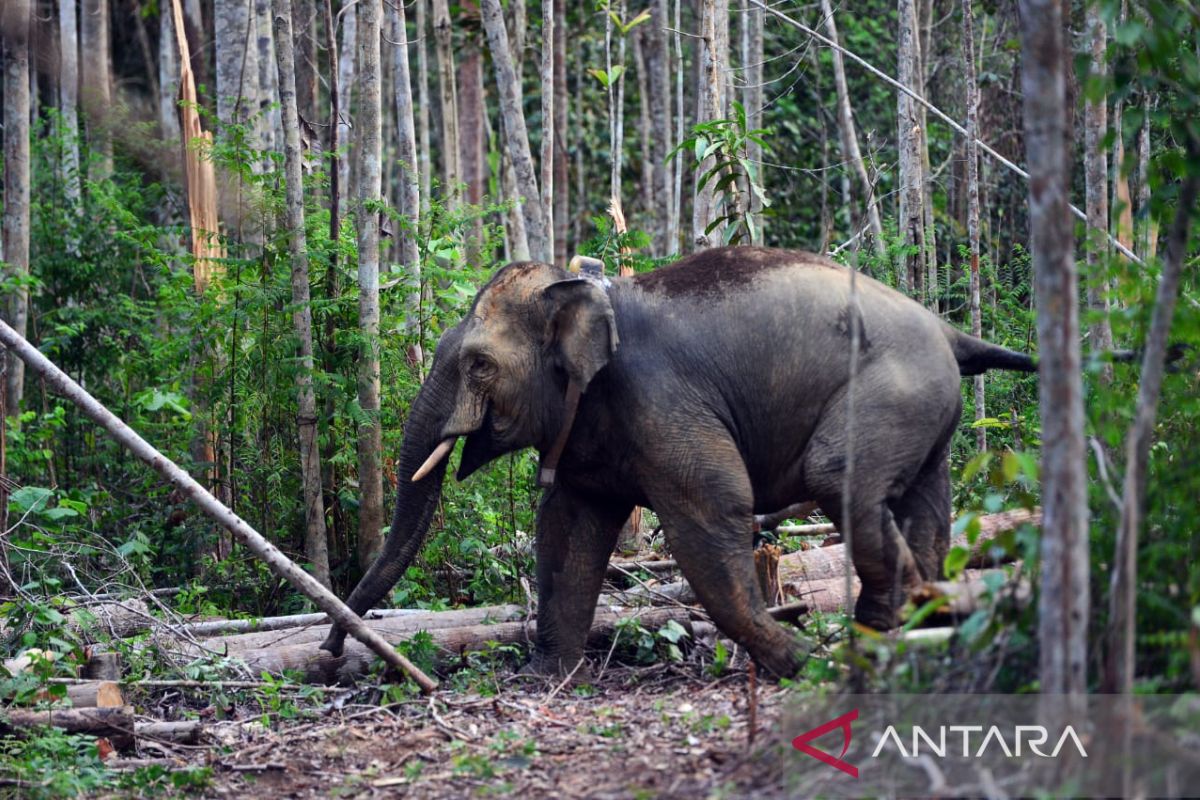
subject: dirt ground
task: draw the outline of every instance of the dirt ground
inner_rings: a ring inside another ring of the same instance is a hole
[[[779,724],[787,692],[772,682],[757,682],[755,740],[751,745],[749,675],[742,661],[714,680],[692,664],[610,667],[586,687],[574,688],[514,674],[497,675],[489,692],[441,691],[434,696],[383,707],[328,703],[323,717],[265,728],[257,719],[219,723],[214,729],[219,745],[191,752],[186,761],[213,767],[213,779],[202,796],[263,798],[388,797],[453,798],[496,795],[529,798],[665,798],[782,797],[779,763],[790,737]]]

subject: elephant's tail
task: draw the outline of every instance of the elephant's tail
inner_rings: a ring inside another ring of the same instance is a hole
[[[959,365],[961,376],[971,376],[981,374],[990,369],[999,369],[1028,372],[1037,371],[1037,363],[1031,356],[990,343],[962,332],[943,322],[943,330]]]

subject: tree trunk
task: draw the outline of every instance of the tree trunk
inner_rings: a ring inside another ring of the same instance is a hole
[[[840,140],[843,157],[853,172],[858,183],[874,249],[881,262],[887,255],[877,198],[860,149],[847,85],[842,54],[836,47],[831,52],[837,99],[837,110]],[[830,0],[821,0],[821,12],[826,22],[827,35],[832,42],[839,43],[834,14]],[[850,203],[853,208],[852,198]]]
[[[1107,318],[1107,302],[1104,291],[1107,282],[1105,276],[1108,248],[1107,236],[1109,219],[1107,154],[1104,148],[1104,140],[1107,134],[1107,110],[1106,95],[1095,99],[1089,91],[1085,104],[1085,165],[1088,275],[1086,280],[1088,306],[1101,315],[1089,325],[1090,350],[1094,352],[1111,350],[1113,346],[1111,327]],[[1100,9],[1095,4],[1088,4],[1087,15],[1092,63],[1091,68],[1092,75],[1103,81],[1105,73],[1106,26]],[[1111,365],[1106,365],[1102,373],[1106,382],[1112,378]]]
[[[697,42],[699,53],[699,75],[697,113],[697,124],[722,118],[725,103],[726,69],[728,58],[728,0],[700,0],[700,37]],[[711,156],[696,167],[692,233],[695,248],[702,249],[722,243],[723,226],[717,226],[710,231],[706,230],[719,214],[718,202],[713,189],[716,180],[711,180],[704,186],[699,185],[700,176],[710,170],[715,161]]]
[[[651,212],[655,256],[670,256],[679,246],[670,239],[670,216],[675,200],[673,195],[672,172],[667,160],[673,138],[671,115],[670,57],[667,30],[670,26],[668,0],[654,0],[650,6],[651,18],[643,30],[645,64],[648,82],[641,84],[641,93],[648,95],[650,119],[649,127],[650,151],[643,155],[651,160],[654,203]]]
[[[426,19],[427,13],[427,0],[416,0],[416,29],[413,43],[416,47],[418,64],[416,121],[418,133],[419,192],[422,212],[429,207],[432,176],[431,169],[429,95],[429,74],[426,41],[428,26]]]
[[[966,157],[967,161],[967,224],[969,241],[970,275],[970,310],[972,335],[982,337],[980,256],[980,213],[978,135],[979,90],[977,84],[974,45],[974,28],[972,0],[962,0],[964,53],[967,117]],[[973,378],[975,417],[976,422],[986,417],[984,375],[980,374]],[[976,429],[976,441],[978,450],[983,453],[987,448],[987,430],[981,426]]]
[[[81,98],[87,119],[90,147],[101,155],[97,167],[98,173],[91,177],[101,180],[112,173],[112,155],[111,138],[106,128],[106,117],[112,105],[111,84],[111,65],[108,0],[82,0],[80,25],[81,81]]]
[[[1139,212],[1143,217],[1143,229],[1139,238],[1139,256],[1147,261],[1154,258],[1157,250],[1157,222],[1151,209],[1150,168],[1150,124],[1151,99],[1145,98],[1143,109],[1143,122],[1139,134],[1139,185],[1138,202]]]
[[[76,0],[59,0],[59,46],[60,54],[59,89],[59,112],[61,116],[61,127],[63,155],[62,162],[62,177],[68,202],[75,212],[81,211],[82,184],[80,172],[78,110],[79,68],[79,39]],[[163,78],[174,77],[176,90],[178,81],[178,70],[172,62],[174,51],[174,39],[166,36],[166,74],[160,76],[160,87],[172,85],[163,82]],[[163,120],[163,132],[169,138],[177,138],[179,128],[172,101],[170,120]],[[78,243],[72,243],[69,249],[74,253]],[[160,13],[163,19],[170,20],[170,14]]]
[[[684,138],[685,121],[684,68],[681,25],[681,7],[683,0],[675,0],[674,11],[675,103],[675,135],[672,140],[676,147]],[[682,190],[684,165],[687,158],[685,154],[677,154],[673,161],[672,188],[672,204],[668,224],[668,237],[671,253],[683,252],[681,240],[683,220],[683,195]]]
[[[359,101],[356,121],[359,167],[356,213],[358,246],[359,328],[363,340],[358,369],[358,394],[360,409],[369,420],[358,428],[358,474],[360,493],[358,557],[361,568],[368,567],[382,546],[384,521],[382,503],[380,398],[379,213],[376,206],[382,199],[381,150],[380,40],[382,0],[365,0],[359,3],[356,70],[359,88]]]
[[[616,8],[612,9],[613,0],[609,0],[610,13],[605,16],[606,25],[605,46],[606,67],[609,78],[607,87],[610,135],[610,182],[609,197],[614,202],[621,202],[624,146],[624,89],[626,38],[622,33],[618,45],[618,57],[615,65],[612,56],[612,36],[614,28],[613,14],[619,19],[624,18],[625,4],[624,0],[616,0]],[[618,68],[616,80],[612,80],[614,66]]]
[[[4,277],[22,279],[29,274],[30,222],[30,59],[29,39],[33,11],[29,0],[7,0],[0,12],[0,35],[3,45],[4,195],[1,241],[3,245]],[[10,355],[6,372],[6,412],[10,417],[19,418],[24,386],[24,362]],[[26,334],[28,315],[28,290],[22,281],[0,307],[3,317],[22,336]]]
[[[354,176],[354,159],[349,155],[353,138],[353,129],[350,122],[353,114],[356,84],[356,63],[358,28],[358,2],[343,2],[340,18],[341,36],[338,51],[338,87],[339,103],[337,123],[339,145],[347,155],[339,161],[339,187],[344,198],[358,197],[357,190],[353,184]]]
[[[214,0],[214,36],[216,48],[216,73],[217,117],[222,124],[244,122],[253,111],[259,95],[256,34],[252,12],[253,6],[245,0]]]
[[[541,90],[542,134],[540,167],[541,171],[541,198],[543,205],[542,212],[545,223],[544,259],[554,264],[556,254],[554,212],[554,160],[555,124],[554,105],[556,97],[554,80],[555,70],[555,27],[554,0],[542,0],[542,25],[543,41],[541,59]]]
[[[639,114],[637,128],[640,140],[640,156],[638,160],[641,174],[640,183],[637,193],[639,204],[651,221],[656,219],[656,210],[663,202],[659,196],[654,178],[654,166],[652,152],[654,147],[648,87],[649,83],[643,35],[646,29],[642,27],[632,31],[633,51],[633,58],[637,79],[636,85],[642,89],[638,93],[638,104]],[[652,243],[657,235],[655,223],[648,225]]]
[[[298,113],[300,118],[309,124],[316,123],[318,116],[317,106],[320,95],[319,88],[320,71],[318,66],[317,27],[317,0],[292,0],[294,19],[294,48],[296,68],[296,84]]]
[[[442,195],[448,207],[456,207],[456,190],[462,178],[459,160],[460,151],[457,106],[457,92],[452,44],[452,31],[447,0],[433,0],[433,25],[436,48],[440,97],[440,115],[442,126],[442,137],[440,150],[442,157]]]
[[[523,198],[522,213],[524,219],[531,257],[544,261],[554,257],[546,248],[548,243],[545,220],[530,149],[524,115],[520,102],[518,86],[499,0],[481,0],[481,16],[493,59],[499,95],[505,145],[511,159],[517,188]]]
[[[411,676],[428,693],[438,686],[367,626],[349,607],[302,569],[190,476],[136,433],[4,323],[0,321],[0,342],[9,347],[46,382],[48,389],[56,392],[77,405],[85,415],[104,428],[121,445],[175,486],[198,505],[204,513],[235,536],[275,574],[296,588],[330,616],[343,632],[348,632],[391,665]]]
[[[405,11],[402,4],[389,5],[394,53],[394,82],[398,161],[396,166],[400,174],[400,211],[407,220],[407,226],[399,231],[400,254],[409,290],[405,328],[410,334],[416,334],[419,327],[418,313],[420,300],[421,266],[417,241],[421,211],[420,176],[415,128],[409,52],[411,41],[408,37]]]
[[[457,53],[458,59],[456,72],[457,122],[459,149],[459,180],[464,186],[463,201],[473,205],[480,204],[487,192],[488,173],[487,154],[487,140],[485,124],[486,110],[483,86],[483,56],[477,39],[466,41]],[[478,243],[482,238],[482,220],[476,219],[473,223],[472,239]]]
[[[920,115],[915,101],[903,91],[898,96],[897,114],[898,126],[897,134],[899,171],[899,225],[906,251],[899,272],[899,289],[919,297],[918,288],[924,281],[924,198]],[[899,60],[898,79],[901,84],[919,91],[919,51],[914,0],[898,0],[899,35],[898,56]]]
[[[555,24],[554,53],[554,121],[553,125],[554,145],[554,173],[551,182],[553,202],[553,235],[556,264],[565,264],[568,260],[569,183],[568,122],[568,105],[566,58],[567,54],[566,43],[567,32],[566,23],[565,0],[553,0]]]
[[[1137,590],[1137,550],[1145,492],[1145,485],[1172,319],[1178,296],[1182,271],[1187,255],[1191,221],[1200,191],[1200,176],[1190,173],[1180,189],[1175,218],[1171,229],[1142,362],[1142,371],[1134,419],[1126,438],[1126,469],[1110,596],[1110,644],[1105,674],[1106,690],[1132,694],[1135,674],[1136,598]],[[1200,141],[1193,139],[1187,145],[1188,161],[1194,163],[1200,156]]]
[[[1039,386],[1042,433],[1043,534],[1041,538],[1041,580],[1039,604],[1040,687],[1043,694],[1083,696],[1087,688],[1087,627],[1090,605],[1086,457],[1084,437],[1077,277],[1073,258],[1074,230],[1068,210],[1069,168],[1066,147],[1066,85],[1061,4],[1056,0],[1019,0],[1027,164],[1030,174],[1030,220],[1039,349]]]
[[[258,103],[254,110],[258,113],[256,123],[261,147],[266,154],[278,150],[282,137],[282,120],[276,102],[280,91],[275,63],[275,38],[272,33],[271,8],[273,0],[255,0],[255,45],[258,51],[259,89]],[[264,159],[262,168],[266,170],[267,164]]]
[[[305,552],[314,577],[323,585],[330,586],[328,548],[322,487],[322,476],[318,437],[318,420],[313,382],[313,343],[307,244],[306,239],[298,101],[295,80],[294,40],[291,22],[292,0],[273,0],[274,33],[285,147],[286,221],[291,257],[291,282],[294,326],[298,343],[299,367],[296,373],[297,399],[297,418],[302,486],[305,514]]]
[[[764,103],[763,64],[763,39],[764,11],[744,0],[741,20],[741,55],[743,80],[746,85],[743,104],[746,110],[748,129],[762,129]],[[763,232],[762,203],[757,193],[746,187],[746,193],[749,215],[754,219],[753,230],[758,231],[760,243]],[[747,156],[757,171],[757,182],[765,193],[765,169],[762,164],[763,154],[761,145],[753,141],[748,144]]]

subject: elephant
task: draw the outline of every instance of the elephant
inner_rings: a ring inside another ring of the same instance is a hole
[[[1033,358],[962,333],[908,297],[867,276],[857,275],[858,314],[850,313],[850,271],[829,259],[805,252],[738,246],[705,250],[654,271],[615,279],[583,276],[540,262],[517,262],[499,269],[479,292],[465,318],[441,337],[429,375],[410,409],[397,469],[399,481],[392,526],[382,551],[347,602],[361,615],[387,594],[419,550],[440,494],[449,453],[456,439],[465,437],[457,477],[462,480],[499,455],[529,447],[539,450],[543,493],[536,526],[537,637],[529,668],[565,675],[579,664],[612,551],[624,522],[638,504],[657,512],[671,552],[713,622],[762,666],[779,676],[792,676],[803,661],[804,643],[770,617],[755,577],[752,549],[755,515],[802,501],[815,501],[848,537],[850,554],[862,586],[854,611],[857,622],[879,629],[893,628],[909,582],[938,577],[948,547],[950,528],[949,442],[961,415],[960,377],[995,368],[1033,372]],[[346,633],[335,625],[321,648],[340,655]],[[857,338],[858,350],[851,398],[851,343]],[[851,403],[854,425],[852,458],[847,454]]]

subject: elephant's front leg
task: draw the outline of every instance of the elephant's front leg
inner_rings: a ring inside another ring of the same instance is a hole
[[[529,668],[537,672],[563,674],[570,673],[581,660],[609,560],[622,526],[632,510],[632,504],[606,498],[584,497],[558,485],[547,492],[539,512],[537,534],[536,571],[538,586],[537,648]]]

